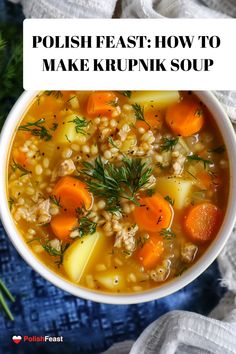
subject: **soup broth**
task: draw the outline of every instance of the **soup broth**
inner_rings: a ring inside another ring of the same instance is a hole
[[[28,246],[39,260],[56,273],[78,285],[95,290],[117,294],[143,291],[158,286],[182,274],[198,260],[214,239],[222,223],[226,208],[229,184],[229,162],[220,133],[209,111],[192,92],[164,91],[89,91],[45,91],[36,96],[24,114],[13,138],[9,159],[8,178],[8,189],[9,207],[17,227]]]

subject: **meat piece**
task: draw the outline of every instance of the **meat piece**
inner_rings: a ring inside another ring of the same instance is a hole
[[[188,242],[189,243],[185,243],[181,248],[181,257],[183,261],[187,263],[191,263],[194,259],[198,250],[198,248],[195,244]]]
[[[48,199],[44,200],[42,200],[38,202],[38,204],[31,210],[35,211],[36,218],[36,222],[40,225],[46,224],[50,222],[51,220],[51,216],[49,211],[50,207],[50,200]]]
[[[57,178],[58,177],[62,177],[73,174],[73,173],[76,169],[75,165],[72,159],[67,159],[62,162],[53,170],[52,174],[51,181],[55,181]]]
[[[129,225],[125,225],[121,230],[117,232],[114,247],[116,247],[121,248],[122,246],[130,253],[129,256],[130,256],[135,249],[136,242],[135,241],[135,235],[138,230],[138,226],[137,224],[133,225],[127,224]]]

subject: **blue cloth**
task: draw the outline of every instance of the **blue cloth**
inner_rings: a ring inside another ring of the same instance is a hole
[[[113,343],[127,339],[135,339],[148,324],[170,310],[179,309],[192,311],[206,315],[218,302],[225,290],[219,286],[219,272],[216,262],[211,266],[197,279],[189,285],[176,293],[162,299],[136,305],[119,306],[100,304],[75,297],[57,288],[45,280],[28,266],[17,253],[1,227],[0,229],[0,276],[16,298],[16,302],[10,306],[15,318],[14,322],[9,321],[4,314],[0,316],[0,354],[10,354],[15,353],[24,354],[28,353],[33,354],[62,353],[69,354],[96,354],[104,350]],[[64,336],[64,342],[56,344],[24,343],[14,344],[10,338],[14,335],[28,336],[37,335]]]
[[[216,261],[199,278],[183,289],[172,295],[156,301],[136,305],[118,306],[100,304],[77,298],[57,288],[45,280],[29,267],[20,257],[14,249],[1,226],[0,227],[0,276],[16,298],[16,302],[9,305],[15,317],[15,322],[9,321],[0,309],[0,354],[10,354],[14,353],[21,354],[57,354],[96,354],[103,351],[115,342],[136,338],[147,325],[168,311],[176,309],[187,310],[203,314],[207,314],[216,305],[223,294],[225,290],[219,286],[219,273]],[[64,343],[26,343],[14,344],[11,339],[13,335],[30,336],[37,335],[64,336]],[[0,21],[7,21],[21,22],[23,18],[20,6],[11,4],[0,0]]]

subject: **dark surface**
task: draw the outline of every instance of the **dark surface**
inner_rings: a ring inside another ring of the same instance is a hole
[[[32,270],[19,256],[9,241],[2,228],[0,228],[0,276],[12,292],[16,298],[16,302],[10,306],[15,316],[15,322],[9,321],[1,310],[0,317],[0,354],[7,354],[18,353],[23,354],[30,353],[45,354],[49,353],[72,354],[94,354],[99,353],[109,347],[112,343],[128,339],[135,339],[148,324],[170,310],[179,309],[197,312],[205,315],[216,305],[223,294],[225,290],[219,286],[219,272],[216,262],[210,267],[197,279],[188,286],[175,294],[159,300],[137,305],[122,306],[104,305],[74,297],[55,287]],[[21,343],[17,345],[12,342],[11,335],[37,335],[64,336],[64,343],[55,344]],[[23,17],[21,11],[21,7],[0,0],[0,21],[21,22]]]

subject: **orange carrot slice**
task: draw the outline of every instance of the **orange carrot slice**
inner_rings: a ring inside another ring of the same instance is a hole
[[[190,207],[187,212],[184,219],[184,227],[188,236],[193,242],[202,243],[212,240],[216,235],[218,231],[221,224],[222,218],[222,211],[215,205],[209,202],[206,202]]]
[[[134,212],[134,216],[135,220],[139,227],[139,228],[147,231],[156,232],[162,230],[163,228],[167,228],[171,226],[172,221],[173,217],[173,210],[170,204],[158,193],[157,193],[150,197],[145,197],[140,200],[140,206],[136,206]]]
[[[70,234],[73,229],[77,226],[78,226],[78,221],[76,217],[72,215],[62,214],[61,214],[53,217],[50,224],[53,232],[56,237],[61,240],[64,240],[69,237]]]
[[[138,252],[137,255],[139,261],[145,269],[151,269],[155,267],[160,259],[164,251],[164,246],[163,239],[159,236],[155,235],[151,235],[148,240]]]
[[[78,208],[85,207],[85,209],[89,209],[91,206],[93,201],[92,196],[88,190],[86,184],[73,177],[67,176],[63,177],[58,181],[53,190],[52,195],[56,196],[56,198],[60,200],[60,203],[65,210],[71,212],[75,212],[75,209]]]
[[[192,100],[186,101],[184,100],[171,106],[167,109],[166,114],[166,122],[172,131],[176,134],[182,136],[190,136],[200,131],[204,123],[204,118],[203,111],[199,103]]]
[[[118,99],[116,95],[112,92],[106,91],[101,91],[99,92],[95,92],[90,94],[88,100],[87,107],[87,111],[88,115],[93,116],[101,115],[105,115],[109,117],[111,117],[112,113],[116,110],[116,107]]]

